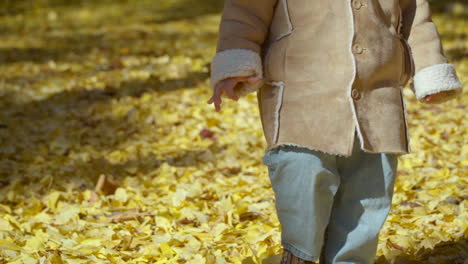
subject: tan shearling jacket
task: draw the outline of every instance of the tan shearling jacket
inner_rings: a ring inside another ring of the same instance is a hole
[[[342,156],[351,156],[355,131],[359,136],[362,150],[371,153],[388,153],[405,154],[411,151],[409,139],[405,103],[401,90],[411,79],[411,89],[420,102],[427,95],[450,90],[454,92],[445,99],[449,100],[460,95],[463,89],[453,66],[444,55],[439,34],[431,18],[428,0],[259,0],[226,0],[221,19],[217,49],[211,65],[211,88],[215,87],[218,82],[228,77],[243,76],[261,76],[263,80],[256,84],[244,84],[235,88],[239,97],[256,91],[263,130],[269,150],[282,145],[295,145]]]

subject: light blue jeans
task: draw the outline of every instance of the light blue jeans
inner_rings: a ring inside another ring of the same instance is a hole
[[[359,137],[355,134],[353,152],[350,157],[339,156],[295,146],[281,146],[266,153],[263,158],[263,163],[267,165],[270,179],[275,196],[276,211],[281,225],[281,243],[284,248],[289,250],[295,255],[306,260],[313,261],[320,260],[321,264],[329,263],[338,264],[369,264],[374,263],[378,244],[378,236],[390,210],[399,155],[391,153],[370,153],[360,150]]]

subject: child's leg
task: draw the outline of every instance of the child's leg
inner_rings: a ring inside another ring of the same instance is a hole
[[[360,148],[358,139],[356,138],[352,157],[337,157],[337,168],[341,176],[340,180],[341,184],[336,195],[331,214],[330,222],[327,228],[326,239],[320,260],[320,264],[331,263],[350,263],[369,264],[373,263],[377,249],[379,232],[383,225],[390,210],[398,161],[398,156],[394,154],[382,153],[365,153]]]
[[[309,150],[300,147],[282,146],[267,153],[263,159],[264,164],[268,166],[269,174],[276,200],[275,204],[278,217],[282,228],[281,233],[282,246],[296,256],[305,260],[312,261],[318,260],[323,242],[324,231],[328,223],[335,193],[339,186],[340,180],[336,168],[336,160],[334,155]]]

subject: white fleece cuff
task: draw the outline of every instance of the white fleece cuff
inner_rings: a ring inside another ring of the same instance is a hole
[[[425,96],[443,91],[456,90],[456,92],[449,97],[444,99],[448,100],[452,99],[456,97],[461,93],[463,88],[461,83],[456,74],[455,67],[451,64],[445,63],[443,64],[438,64],[434,65],[424,68],[415,74],[413,78],[412,88],[415,93],[416,98],[421,101]]]
[[[213,59],[211,66],[211,72],[210,85],[213,90],[219,81],[232,77],[251,76],[255,76],[263,78],[262,63],[261,59],[258,53],[248,49],[227,49],[216,54]],[[243,96],[251,92],[257,91],[263,83],[263,80],[253,84],[243,83],[241,84],[238,90],[236,87],[236,94],[239,96]]]

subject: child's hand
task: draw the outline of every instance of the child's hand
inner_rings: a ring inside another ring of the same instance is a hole
[[[451,98],[452,94],[454,94],[457,92],[453,90],[448,90],[450,91],[444,91],[433,94],[428,95],[424,97],[424,101],[427,103],[430,103],[435,104],[447,101],[448,98]]]
[[[242,77],[237,77],[227,78],[219,82],[216,86],[213,92],[213,96],[206,102],[209,104],[214,103],[216,112],[220,112],[220,106],[222,102],[221,97],[225,92],[229,98],[236,101],[240,98],[234,94],[234,88],[238,83],[242,82],[255,83],[261,80],[261,77],[247,76]]]

